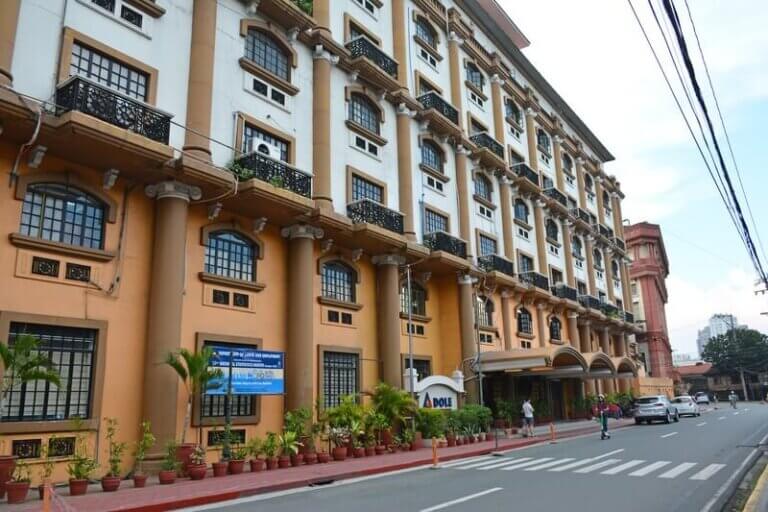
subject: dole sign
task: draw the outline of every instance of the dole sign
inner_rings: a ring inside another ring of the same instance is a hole
[[[460,395],[464,393],[463,378],[463,374],[457,370],[451,378],[444,376],[433,376],[427,377],[422,380],[417,380],[416,375],[413,375],[413,385],[418,398],[418,403],[420,407],[425,408],[444,409],[445,410],[458,408],[458,399]],[[410,390],[411,376],[407,368],[404,377],[405,390]]]

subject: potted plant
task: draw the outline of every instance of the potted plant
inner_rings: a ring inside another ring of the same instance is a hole
[[[173,440],[169,440],[165,446],[165,451],[163,460],[161,464],[161,469],[158,475],[160,485],[166,485],[173,484],[175,481],[177,473],[181,464],[177,458],[178,444]]]
[[[40,484],[38,486],[39,497],[42,500],[44,496],[44,492],[45,484],[49,482],[54,469],[55,463],[54,459],[50,455],[49,447],[51,442],[55,442],[56,436],[52,435],[49,439],[48,444],[42,444],[40,452],[40,455],[42,462],[38,467],[38,476]]]
[[[282,435],[278,436],[278,443],[280,448],[279,467],[284,468],[292,466],[298,466],[303,460],[303,455],[299,453],[299,451],[301,444],[296,433],[292,431],[285,431]]]
[[[92,474],[98,467],[96,460],[88,456],[88,449],[86,437],[82,431],[83,427],[82,420],[76,418],[75,423],[75,430],[78,431],[75,442],[75,451],[67,467],[67,471],[70,477],[69,484],[70,495],[74,496],[86,494],[90,478]]]
[[[228,462],[228,470],[229,474],[240,474],[244,472],[245,460],[248,455],[248,451],[247,447],[241,444],[236,444],[231,451],[231,458]]]
[[[191,480],[201,480],[205,478],[207,472],[206,453],[204,446],[197,444],[190,456],[190,463],[188,467],[188,473]]]
[[[147,451],[155,444],[156,440],[155,436],[151,433],[151,425],[150,421],[146,420],[141,423],[141,434],[139,439],[136,443],[134,452],[135,462],[135,468],[133,476],[134,487],[141,488],[145,487],[148,476],[143,470],[143,463],[146,457]]]
[[[356,458],[360,458],[365,456],[365,449],[363,444],[365,432],[361,422],[357,420],[351,422],[349,429],[350,439],[352,450],[352,455]]]
[[[446,417],[442,410],[425,408],[417,410],[416,419],[416,425],[417,429],[421,434],[423,439],[441,438],[444,435],[446,426]]]
[[[387,422],[387,428],[382,432],[384,445],[390,445],[392,433],[387,429],[398,427],[405,418],[413,414],[417,407],[416,403],[408,392],[394,387],[381,381],[374,389],[372,395],[372,404],[375,411],[385,417]]]
[[[348,427],[331,427],[328,436],[333,445],[332,454],[333,460],[338,461],[342,461],[346,459],[348,449],[347,448],[350,436]]]
[[[108,457],[109,469],[105,476],[101,479],[101,485],[104,492],[112,492],[117,491],[121,483],[120,468],[123,453],[126,447],[126,442],[116,442],[118,424],[116,418],[105,418],[106,422],[106,437],[108,444]]]
[[[284,423],[283,430],[295,432],[299,443],[301,443],[300,453],[305,454],[309,444],[308,439],[312,434],[312,410],[308,407],[301,407],[291,411],[287,411],[284,416]]]
[[[23,462],[19,462],[15,464],[14,472],[10,480],[6,484],[6,488],[8,496],[7,500],[8,504],[17,504],[22,503],[26,500],[29,490],[31,481],[29,468],[27,464]]]
[[[53,362],[42,352],[38,352],[39,339],[31,335],[23,334],[15,337],[12,342],[4,343],[0,342],[0,360],[2,364],[4,377],[0,391],[0,410],[4,410],[12,386],[26,383],[32,381],[43,381],[56,386],[61,387],[60,375]],[[5,496],[5,483],[12,478],[17,457],[13,455],[0,455],[0,500]]]
[[[445,422],[446,438],[448,447],[453,447],[457,445],[457,437],[460,433],[461,429],[461,421],[457,410],[449,410],[445,416]]]
[[[166,354],[165,364],[173,369],[187,390],[187,406],[180,440],[177,446],[178,454],[178,459],[181,463],[182,472],[185,473],[191,455],[196,443],[186,443],[186,437],[190,425],[193,400],[209,389],[213,389],[221,386],[221,380],[223,376],[221,369],[210,367],[210,361],[213,356],[213,348],[204,346],[199,352],[195,353],[183,348],[176,352]],[[201,442],[201,430],[198,428],[198,443]]]
[[[255,436],[248,440],[246,446],[248,453],[251,457],[250,462],[250,466],[251,472],[259,472],[264,470],[265,463],[264,459],[260,458],[262,454],[263,446],[262,440]]]
[[[273,432],[268,432],[265,440],[263,444],[262,449],[266,459],[266,466],[267,470],[273,470],[278,468],[279,461],[277,456],[279,448],[278,441],[278,436]]]
[[[415,431],[409,428],[402,431],[401,436],[401,449],[404,451],[410,451],[414,449]]]

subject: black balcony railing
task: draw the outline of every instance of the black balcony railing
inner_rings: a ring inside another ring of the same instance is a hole
[[[169,140],[170,122],[172,116],[157,110],[137,100],[81,77],[72,77],[57,88],[55,100],[57,105],[56,116],[71,111],[79,111],[121,128],[127,129],[155,141],[167,144]]]
[[[398,73],[398,63],[385,53],[376,45],[364,36],[359,36],[347,43],[346,46],[353,58],[360,57],[365,57],[372,61],[377,66],[392,77],[397,79]]]
[[[423,245],[429,248],[433,251],[444,251],[464,259],[467,257],[467,251],[466,242],[447,233],[442,231],[437,231],[435,232],[428,233],[423,236]]]
[[[602,302],[600,306],[600,310],[606,315],[610,317],[619,317],[619,309],[614,305],[606,302]]]
[[[524,163],[519,163],[512,166],[511,170],[520,177],[526,179],[538,187],[539,185],[539,174],[531,168],[531,167]]]
[[[549,291],[550,289],[549,284],[549,280],[547,276],[536,272],[525,272],[518,275],[520,281],[531,285],[544,290]]]
[[[592,224],[589,212],[581,208],[573,208],[569,211],[571,215],[579,220],[591,225]]]
[[[376,225],[399,234],[403,234],[403,215],[399,212],[390,209],[376,202],[369,199],[363,199],[351,203],[347,205],[347,215],[355,223],[367,223]]]
[[[565,195],[561,192],[555,188],[546,188],[543,192],[546,196],[554,200],[562,205],[562,206],[567,207],[567,199]]]
[[[459,120],[459,112],[436,92],[432,91],[421,96],[418,99],[425,109],[433,108],[454,124],[458,126]]]
[[[630,323],[634,323],[634,317],[633,313],[626,311],[624,313],[624,318],[625,322]]]
[[[613,230],[610,228],[602,224],[599,224],[599,234],[610,240],[614,238]]]
[[[574,301],[577,301],[578,294],[576,289],[568,286],[564,284],[557,284],[551,288],[551,293],[557,297]]]
[[[602,302],[597,298],[593,296],[589,295],[578,295],[578,302],[584,307],[595,310],[600,310]]]
[[[512,262],[498,255],[486,255],[478,258],[478,266],[486,272],[498,271],[512,277],[514,276],[514,266]]]
[[[499,158],[504,159],[504,150],[503,146],[487,133],[483,132],[470,136],[470,140],[476,145],[489,150],[498,156]]]
[[[625,251],[626,250],[625,243],[623,240],[617,237],[614,238],[614,243],[621,251]]]
[[[268,183],[276,187],[288,190],[311,199],[312,185],[312,176],[291,166],[286,163],[258,152],[253,152],[237,159],[230,169],[241,182],[253,178]]]

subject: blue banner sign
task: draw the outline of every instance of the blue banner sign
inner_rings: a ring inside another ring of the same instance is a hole
[[[230,385],[232,395],[267,395],[284,394],[284,353],[280,352],[267,351],[238,347],[212,346],[214,352],[210,363],[211,367],[222,369],[223,377],[211,382],[211,387],[205,392],[210,395],[226,395]]]

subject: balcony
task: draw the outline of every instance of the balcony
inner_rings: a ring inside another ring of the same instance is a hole
[[[612,241],[614,237],[614,234],[612,229],[602,224],[598,224],[598,231],[600,235],[606,238],[610,241]]]
[[[433,251],[443,251],[463,259],[466,259],[467,255],[467,249],[466,242],[447,233],[442,231],[437,231],[423,235],[423,245],[429,248]]]
[[[525,184],[532,185],[536,189],[538,189],[540,185],[538,173],[525,163],[520,162],[515,164],[510,167],[511,171],[518,176],[521,184]]]
[[[500,158],[504,160],[504,150],[503,146],[487,133],[483,132],[470,136],[470,140],[479,147],[490,151]]]
[[[634,323],[634,317],[633,313],[626,311],[624,313],[624,321],[628,323]]]
[[[399,88],[399,83],[397,82],[398,72],[398,63],[383,51],[379,47],[364,36],[360,36],[348,42],[345,46],[350,53],[351,60],[350,64],[353,69],[358,72],[360,76],[370,82],[391,92]]]
[[[617,237],[616,236],[613,240],[614,244],[617,248],[623,252],[627,251],[626,250],[625,242],[621,239]]]
[[[537,272],[525,272],[518,275],[520,281],[549,292],[550,289],[548,276],[544,275]]]
[[[511,277],[514,277],[514,264],[505,258],[494,254],[495,255],[486,255],[478,258],[478,265],[483,271],[488,272],[498,271]]]
[[[58,86],[55,96],[56,108],[56,115],[59,116],[70,111],[78,111],[91,116],[118,127],[129,130],[150,139],[168,145],[171,115],[158,110],[138,100],[134,99],[82,77],[72,77]]]
[[[230,169],[237,177],[239,181],[245,181],[252,178],[268,183],[276,187],[291,191],[307,198],[311,198],[312,188],[312,176],[284,162],[258,152],[252,152],[236,160]]]
[[[601,310],[601,301],[597,298],[593,296],[589,295],[578,295],[578,302],[584,307],[590,309],[597,310]]]
[[[551,291],[553,295],[559,298],[570,300],[577,302],[578,298],[577,290],[564,284],[561,283],[551,287]]]
[[[363,199],[347,204],[347,216],[355,223],[366,223],[376,225],[398,234],[403,234],[404,230],[403,225],[403,215],[380,204],[369,199]]]
[[[567,199],[565,195],[561,192],[555,188],[548,188],[543,191],[544,195],[551,199],[562,206],[563,208],[567,208]]]
[[[608,317],[617,318],[619,317],[619,309],[614,305],[607,302],[603,302],[600,306],[600,310]]]
[[[457,110],[436,92],[432,91],[423,95],[418,98],[424,109],[421,115],[423,118],[430,122],[430,126],[432,126],[442,133],[449,134],[447,135],[460,133],[459,122],[459,114]]]

